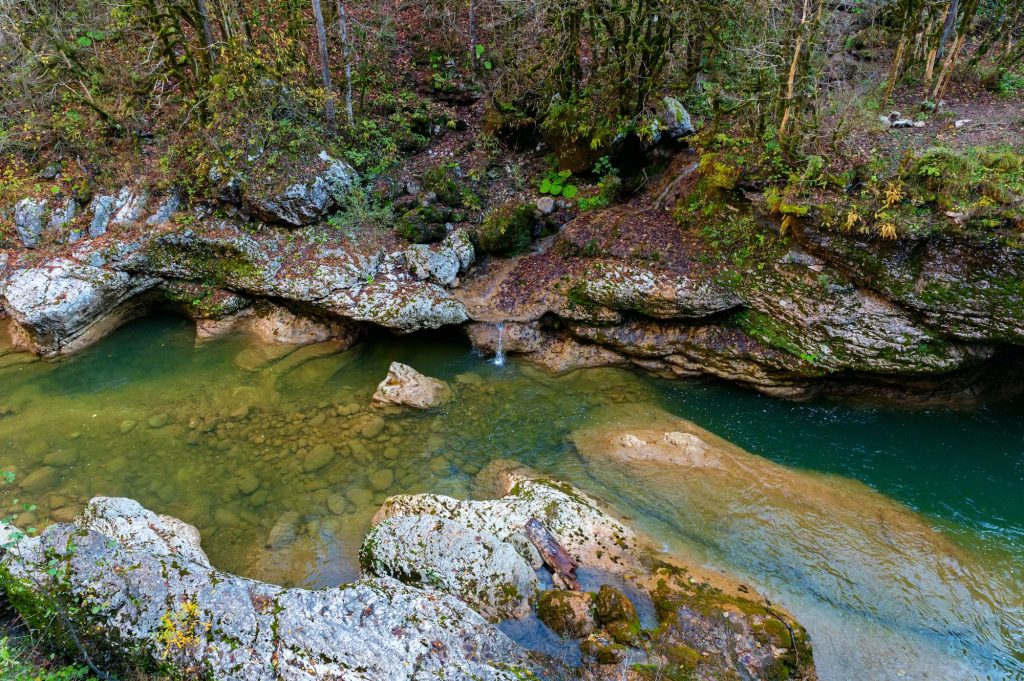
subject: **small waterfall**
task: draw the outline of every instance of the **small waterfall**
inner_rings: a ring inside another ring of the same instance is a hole
[[[496,352],[493,360],[493,364],[500,367],[505,365],[506,358],[504,348],[504,340],[505,324],[503,322],[499,322],[496,326],[497,336]]]

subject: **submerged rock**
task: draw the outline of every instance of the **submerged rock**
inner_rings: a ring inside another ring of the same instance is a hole
[[[450,387],[443,381],[422,375],[409,366],[398,362],[392,362],[387,376],[378,386],[372,398],[374,404],[406,406],[421,409],[428,409],[439,405],[449,400],[453,396]]]
[[[486,618],[493,620],[523,617],[531,611],[530,603],[538,587],[538,579],[533,570],[511,545],[484,531],[471,530],[451,520],[434,516],[403,516],[390,518],[376,526],[367,536],[360,551],[360,561],[366,574],[373,576],[390,576],[412,585],[438,590],[455,595]]]
[[[66,567],[64,595],[81,606],[82,627],[110,656],[149,659],[187,676],[199,673],[227,681],[336,678],[357,681],[395,681],[438,677],[514,681],[533,667],[522,649],[456,598],[416,589],[389,578],[366,579],[337,588],[316,591],[283,588],[214,570],[200,546],[198,532],[177,520],[155,514],[128,499],[96,498],[72,524],[58,524],[47,529],[39,538],[24,539],[0,560],[15,580],[21,580],[22,603],[32,603],[31,579],[48,584],[47,564],[52,554]],[[25,609],[30,623],[39,626],[47,624]],[[174,627],[174,639],[167,638],[168,625]]]

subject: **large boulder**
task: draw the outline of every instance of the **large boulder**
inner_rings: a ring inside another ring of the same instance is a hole
[[[86,346],[144,309],[139,296],[155,287],[159,280],[149,276],[139,276],[83,264],[66,258],[58,258],[44,265],[14,271],[0,291],[0,302],[16,323],[18,344],[43,356],[50,356],[71,352]]]
[[[690,114],[679,100],[670,96],[665,96],[660,103],[657,113],[661,130],[670,138],[674,140],[696,133]]]
[[[243,201],[255,216],[266,221],[280,223],[297,227],[321,221],[326,217],[330,210],[343,201],[348,192],[358,181],[357,172],[344,162],[332,158],[322,151],[319,156],[311,162],[303,175],[280,191],[265,195],[259,190],[248,190]]]
[[[375,527],[366,537],[360,552],[360,561],[367,575],[393,577],[411,585],[433,589],[452,594],[491,621],[523,617],[530,613],[532,598],[539,587],[537,577],[532,568],[513,546],[485,531],[471,530],[454,521],[434,516],[391,517]]]
[[[387,376],[378,386],[372,398],[375,404],[405,406],[421,409],[431,408],[439,405],[450,399],[452,395],[450,387],[443,381],[422,375],[410,366],[397,362],[392,362]]]
[[[603,509],[599,502],[572,486],[543,476],[511,462],[497,461],[480,473],[480,478],[498,499],[476,500],[460,500],[445,496],[429,494],[392,496],[388,499],[374,517],[374,526],[392,517],[429,515],[453,521],[464,527],[492,535],[503,541],[522,546],[521,538],[527,523],[533,518],[539,519],[560,544],[579,564],[622,574],[639,570],[642,556],[652,549],[650,542]],[[532,556],[521,548],[525,559],[531,560]]]
[[[418,279],[430,281],[441,286],[451,286],[456,282],[459,274],[469,268],[475,260],[475,250],[466,230],[455,230],[446,236],[442,242],[436,245],[414,244],[407,249],[404,254],[407,266]]]
[[[61,594],[76,606],[79,632],[87,632],[94,646],[104,646],[106,655],[167,665],[183,677],[202,676],[228,681],[343,679],[357,681],[425,680],[433,678],[515,680],[532,669],[522,649],[456,598],[411,587],[389,578],[366,579],[338,588],[319,590],[289,589],[224,573],[213,568],[200,546],[198,531],[177,520],[156,514],[127,499],[97,498],[71,523],[51,526],[38,538],[23,539],[1,559],[3,569],[9,572],[8,588],[32,625],[52,626],[37,615],[50,610],[31,608],[40,598],[36,584],[50,585],[49,567],[54,559],[62,566]]]

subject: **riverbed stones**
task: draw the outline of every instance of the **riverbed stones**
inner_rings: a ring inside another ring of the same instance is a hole
[[[56,468],[49,466],[42,466],[34,470],[19,481],[15,481],[27,492],[33,494],[39,494],[50,491],[54,486],[59,476]]]
[[[323,443],[316,445],[310,449],[303,459],[301,465],[303,471],[308,472],[314,472],[322,468],[332,461],[336,455],[336,449],[331,445]]]
[[[266,547],[273,549],[281,549],[293,543],[297,537],[298,531],[298,525],[301,517],[298,512],[290,511],[281,515],[274,524],[268,534],[266,541]]]
[[[485,532],[471,530],[453,521],[431,516],[408,516],[391,518],[375,527],[367,536],[361,548],[360,562],[369,575],[390,576],[455,595],[492,621],[522,617],[530,612],[530,601],[538,586],[537,576],[512,546]]]
[[[533,667],[520,647],[456,598],[440,593],[425,592],[390,578],[366,579],[343,587],[321,590],[288,589],[216,571],[200,547],[197,538],[182,531],[180,523],[173,523],[126,499],[95,498],[74,523],[49,527],[40,538],[23,539],[2,565],[17,577],[47,581],[47,557],[55,554],[67,567],[67,595],[101,604],[94,614],[88,613],[90,635],[100,636],[114,653],[146,657],[177,670],[202,669],[213,677],[230,681],[264,681],[314,678],[342,678],[354,681],[398,681],[440,677],[513,681]],[[196,613],[186,635],[200,637],[202,645],[171,646],[161,642],[161,628],[167,620],[191,622],[184,613]]]
[[[441,380],[425,376],[409,366],[398,362],[392,362],[387,376],[378,386],[372,398],[375,405],[393,405],[424,409],[435,407],[451,399],[452,392],[448,384]]]
[[[367,479],[370,486],[374,491],[384,491],[391,487],[394,481],[394,472],[388,468],[383,468],[372,472],[368,475]]]
[[[370,439],[374,439],[383,433],[386,427],[387,423],[384,419],[378,416],[372,416],[366,419],[360,429],[360,434],[363,438]]]
[[[362,509],[371,505],[373,501],[374,496],[372,491],[361,487],[353,486],[346,491],[346,495],[350,503],[357,509]]]
[[[156,414],[147,419],[147,424],[150,429],[160,429],[166,426],[170,421],[170,416],[166,413],[159,413],[161,414]]]

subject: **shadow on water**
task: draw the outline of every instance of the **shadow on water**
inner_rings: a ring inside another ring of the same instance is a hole
[[[806,540],[794,560],[793,532],[783,515],[773,516],[739,493],[713,498],[660,484],[621,466],[603,467],[578,455],[570,439],[574,432],[612,414],[643,409],[682,416],[790,471],[800,481],[823,473],[863,483],[916,512],[910,514],[984,568],[961,577],[990,581],[991,594],[1021,587],[1024,555],[1024,414],[1020,402],[965,411],[916,411],[826,403],[790,404],[725,386],[696,382],[669,382],[617,369],[594,369],[556,377],[511,359],[502,368],[473,353],[462,338],[443,334],[400,338],[379,335],[345,353],[329,345],[296,348],[266,347],[237,336],[195,345],[192,324],[178,317],[150,317],[134,322],[80,355],[51,363],[0,354],[0,467],[17,472],[16,496],[39,506],[18,519],[24,526],[71,518],[92,495],[126,495],[161,513],[173,514],[199,527],[212,562],[223,569],[278,583],[317,587],[358,578],[357,551],[375,510],[391,494],[429,492],[472,497],[475,474],[495,458],[513,458],[605,497],[666,546],[745,577],[793,610],[813,635],[823,678],[884,679],[902,670],[903,678],[1011,678],[1024,676],[1024,618],[1017,598],[995,604],[1003,630],[986,621],[938,622],[915,568],[926,574],[937,555],[923,551],[898,570],[866,572],[856,563],[878,558],[860,550],[853,520],[827,526],[845,549],[840,561],[828,554],[829,542]],[[442,409],[426,412],[381,412],[369,407],[370,396],[393,360],[451,382],[456,398]],[[556,645],[536,623],[506,624],[539,645]],[[885,608],[864,608],[864,594],[902,594]],[[905,541],[895,533],[892,556]],[[864,584],[865,573],[883,584]],[[893,654],[906,659],[876,661]]]

